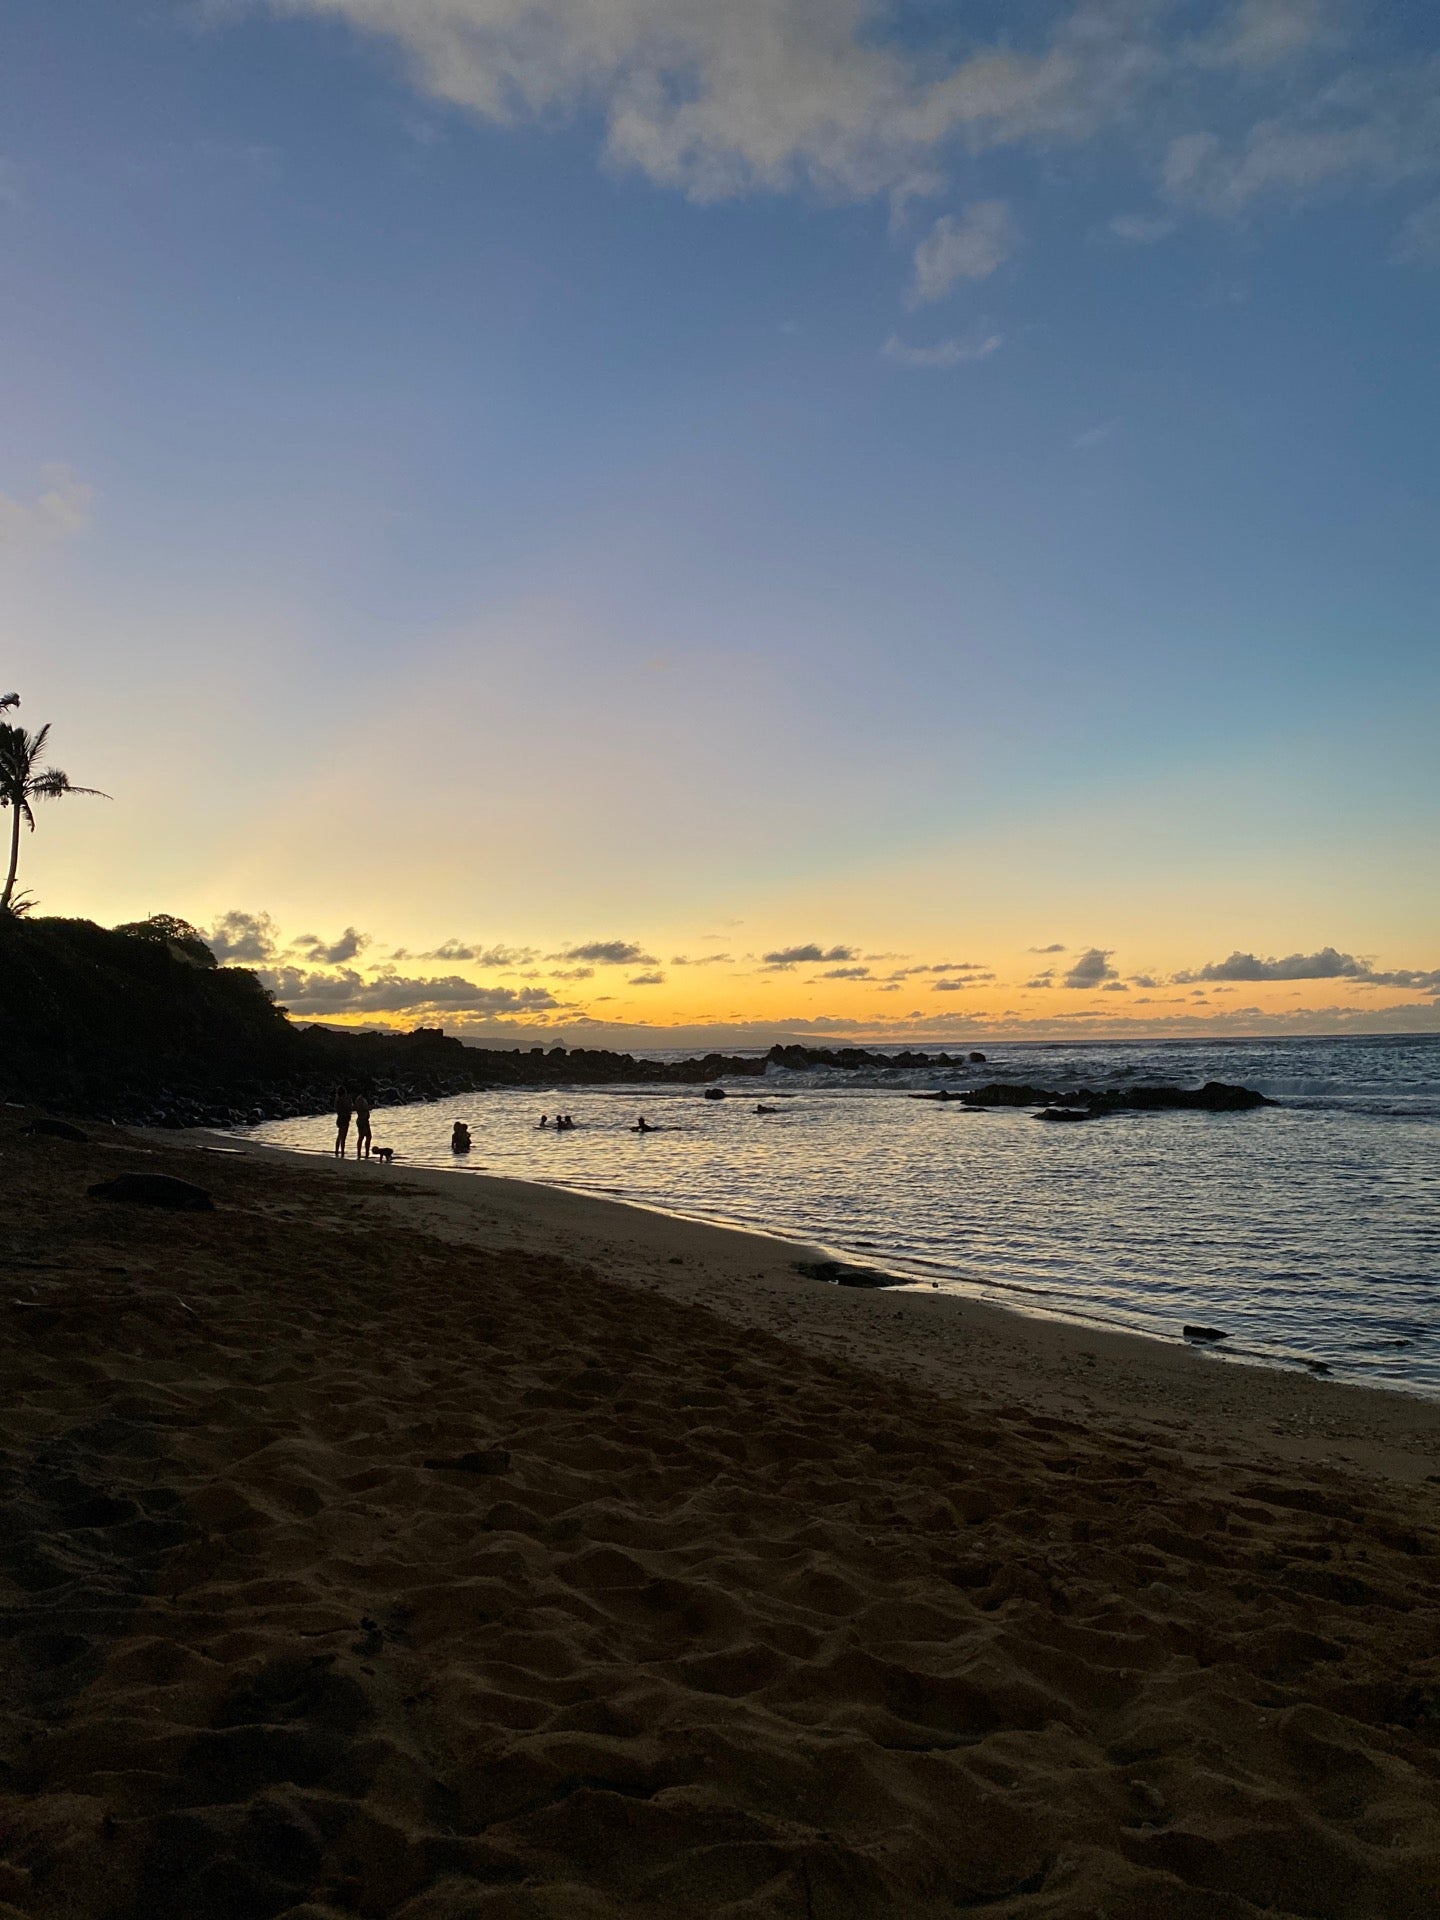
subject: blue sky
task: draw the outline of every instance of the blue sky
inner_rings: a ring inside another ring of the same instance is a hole
[[[1440,293],[1440,23],[1429,8],[1313,2],[882,7],[851,0],[275,0],[55,0],[12,16],[0,81],[0,677],[55,726],[60,763],[117,795],[113,809],[55,809],[25,868],[46,909],[117,918],[157,909],[373,928],[371,954],[510,940],[544,953],[601,933],[676,948],[735,924],[755,954],[809,941],[937,956],[962,939],[996,974],[990,1018],[1045,1024],[1051,1005],[1022,956],[1053,933],[1159,978],[1243,953],[1368,955],[1385,972],[1440,965],[1434,882],[1440,486],[1434,460]],[[750,1020],[773,986],[740,960],[727,988],[565,1002],[570,1021]],[[774,1019],[889,1020],[860,982],[817,984]],[[1374,1020],[1376,991],[1345,1003],[1322,969],[1306,1004],[1269,1011]],[[1423,1025],[1429,1000],[1393,989],[1385,1018]]]

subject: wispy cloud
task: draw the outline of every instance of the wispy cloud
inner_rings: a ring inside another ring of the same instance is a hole
[[[1240,0],[1240,4],[1224,13],[1209,34],[1189,40],[1184,49],[1188,58],[1201,67],[1232,67],[1255,72],[1321,48],[1342,45],[1345,37],[1334,0]]]
[[[512,946],[502,943],[489,946],[465,942],[452,938],[434,949],[415,956],[427,960],[469,963],[490,970],[508,969],[528,964],[538,957],[534,948]]]
[[[881,349],[882,358],[908,369],[949,369],[963,364],[979,362],[991,357],[1004,343],[1004,337],[996,332],[973,340],[948,338],[927,346],[908,344],[892,333]]]
[[[787,970],[801,964],[819,964],[854,961],[857,957],[855,949],[849,946],[833,946],[827,949],[814,942],[770,951],[762,955],[763,965],[770,970]]]
[[[961,156],[969,169],[993,150],[1024,145],[1042,154],[1102,137],[1127,146],[1145,169],[1168,143],[1163,186],[1175,204],[1232,218],[1263,196],[1298,201],[1324,185],[1389,186],[1439,165],[1435,65],[1367,66],[1346,43],[1348,0],[1246,0],[1185,10],[1158,0],[1042,0],[989,39],[970,37],[959,55],[947,8],[908,9],[885,0],[447,0],[200,0],[200,16],[219,23],[251,7],[336,20],[393,44],[423,94],[496,125],[558,124],[584,113],[600,120],[604,161],[705,202],[756,192],[818,191],[830,200],[890,196],[892,228],[903,231],[915,203],[940,195]],[[910,296],[915,305],[940,298],[961,278],[983,279],[1014,251],[1015,233],[1003,200],[983,199],[939,218],[916,251]],[[1127,244],[1149,245],[1165,236],[1161,216],[1120,213],[1111,228]]]
[[[652,967],[658,964],[657,957],[646,952],[636,942],[620,940],[588,942],[568,947],[548,958],[574,962],[583,962],[606,966],[638,965]]]
[[[1413,211],[1403,222],[1397,235],[1392,257],[1395,263],[1403,265],[1426,266],[1440,265],[1440,199],[1435,199]]]
[[[1007,203],[994,199],[972,203],[960,216],[942,215],[914,250],[913,277],[906,304],[915,307],[942,299],[959,279],[980,280],[987,278],[1012,254],[1017,243],[1016,227]]]
[[[1108,223],[1110,233],[1131,246],[1147,246],[1156,244],[1175,233],[1177,224],[1173,218],[1153,215],[1133,214],[1117,214]]]
[[[93,491],[89,484],[79,479],[65,463],[56,461],[43,466],[41,490],[31,502],[0,494],[0,548],[23,549],[44,546],[83,531],[89,523]]]
[[[1083,4],[1074,12],[1062,7],[1030,51],[997,41],[957,60],[886,34],[886,11],[869,0],[751,0],[728,5],[706,0],[406,0],[269,0],[275,12],[340,18],[399,45],[419,86],[433,96],[499,124],[550,119],[593,102],[604,112],[606,159],[704,201],[805,185],[848,197],[929,192],[938,157],[954,144],[978,151],[1010,142],[1080,140],[1124,113],[1165,64],[1136,7]]]

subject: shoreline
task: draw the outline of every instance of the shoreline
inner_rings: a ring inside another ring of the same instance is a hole
[[[1005,1920],[1251,1920],[1429,1912],[1440,1884],[1440,1527],[1440,1410],[1387,1393],[1231,1367],[1133,1335],[1100,1335],[930,1293],[845,1290],[796,1275],[799,1245],[523,1182],[423,1168],[410,1175],[192,1137],[29,1130],[28,1115],[0,1111],[7,1230],[0,1245],[0,1472],[9,1491],[0,1558],[0,1916],[44,1920],[179,1920],[220,1911],[313,1920],[673,1920],[673,1915],[938,1920],[981,1909]]]
[[[482,1172],[407,1166],[399,1170],[214,1134],[134,1131],[158,1147],[245,1156],[306,1170],[318,1178],[410,1186],[423,1205],[385,1198],[392,1217],[455,1245],[582,1260],[608,1278],[782,1337],[818,1357],[837,1358],[949,1395],[1006,1392],[1059,1417],[1139,1422],[1163,1445],[1239,1446],[1275,1459],[1414,1484],[1440,1477],[1440,1401],[1401,1389],[1356,1383],[1303,1370],[1227,1357],[1157,1335],[1105,1328],[958,1294],[927,1291],[922,1281],[874,1290],[827,1285],[794,1271],[795,1261],[834,1258],[834,1250],[743,1226],[696,1219],[625,1199]]]

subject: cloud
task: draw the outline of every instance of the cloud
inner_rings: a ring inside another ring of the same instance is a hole
[[[1285,957],[1263,959],[1249,952],[1234,951],[1224,960],[1173,976],[1173,984],[1222,981],[1246,982],[1320,980],[1350,980],[1366,986],[1397,987],[1440,994],[1440,970],[1404,968],[1379,972],[1366,960],[1328,946],[1310,954],[1295,953]]]
[[[570,981],[588,979],[593,977],[595,969],[587,965],[574,968],[557,970],[554,978]]]
[[[614,966],[629,965],[656,966],[658,962],[656,956],[647,953],[636,943],[620,940],[590,942],[569,947],[547,957],[554,959],[592,963],[596,965]]]
[[[33,548],[48,545],[82,531],[88,526],[93,489],[77,478],[63,462],[48,462],[42,469],[42,489],[32,503],[0,494],[0,548]]]
[[[893,334],[886,340],[881,350],[882,357],[900,366],[911,369],[948,369],[959,365],[983,361],[998,351],[1004,343],[1004,336],[997,333],[972,341],[949,338],[928,346],[909,345]]]
[[[958,279],[980,280],[988,277],[1015,251],[1016,235],[1013,219],[1005,201],[994,199],[972,203],[958,219],[952,215],[941,216],[914,251],[914,274],[906,304],[912,308],[944,298]]]
[[[352,927],[348,927],[336,941],[328,943],[314,935],[302,935],[293,943],[295,951],[300,952],[314,965],[338,965],[353,959],[371,944],[371,936]]]
[[[1119,420],[1110,420],[1085,430],[1074,436],[1071,445],[1079,451],[1099,446],[1114,437],[1119,427]]]
[[[1263,195],[1300,205],[1323,190],[1348,185],[1380,190],[1440,170],[1440,114],[1435,109],[1440,86],[1440,60],[1431,59],[1401,70],[1346,73],[1284,116],[1259,120],[1240,139],[1228,144],[1212,131],[1190,131],[1169,141],[1160,172],[1165,193],[1174,201],[1224,219],[1240,217]]]
[[[653,972],[631,976],[628,981],[629,986],[636,987],[658,986],[665,984],[665,977],[663,973]]]
[[[870,968],[865,965],[835,967],[818,976],[823,979],[854,980],[868,980],[873,977]]]
[[[857,957],[855,950],[848,946],[834,946],[826,950],[814,942],[772,951],[762,954],[763,965],[770,970],[787,970],[798,964],[817,964],[854,961]]]
[[[1176,220],[1167,217],[1129,214],[1113,216],[1109,223],[1109,229],[1116,237],[1130,245],[1145,246],[1156,244],[1176,232]]]
[[[1067,950],[1064,943],[1055,942],[1044,946],[1034,946],[1027,949],[1030,953],[1041,954],[1051,954],[1062,953]]]
[[[989,979],[994,977],[982,963],[945,961],[929,963],[918,963],[897,969],[887,976],[888,980],[899,981],[915,975],[963,973],[982,976]]]
[[[1330,0],[1241,0],[1208,36],[1190,42],[1187,51],[1190,59],[1202,67],[1234,67],[1256,72],[1320,47],[1339,44],[1342,39]]]
[[[220,962],[262,962],[272,959],[279,950],[279,929],[269,913],[248,913],[241,910],[232,910],[219,916],[213,927],[203,933],[203,937]]]
[[[704,956],[692,957],[681,955],[672,956],[671,964],[675,966],[708,966],[718,964],[732,964],[732,956],[726,952]]]
[[[558,1008],[562,1004],[545,988],[482,987],[455,975],[426,979],[403,976],[387,969],[368,980],[351,968],[334,975],[287,967],[261,972],[260,977],[280,1002],[298,1014],[314,1016],[343,1013],[407,1013],[418,1015],[447,1010],[476,1013],[530,1013]]]
[[[992,973],[976,973],[963,978],[945,977],[933,981],[932,992],[952,992],[965,991],[980,985],[994,983],[996,976]]]
[[[892,234],[899,234],[907,224],[912,202],[937,196],[945,191],[947,184],[945,175],[932,171],[916,171],[906,176],[891,188],[889,196],[889,223]]]
[[[1396,264],[1421,266],[1440,265],[1440,198],[1414,210],[1401,225],[1391,257]]]
[[[435,949],[418,955],[420,959],[471,963],[487,969],[511,968],[527,963],[537,957],[534,949],[513,947],[502,944],[486,948],[450,939]],[[405,957],[398,950],[395,958]]]
[[[1083,990],[1096,988],[1114,977],[1114,971],[1109,964],[1111,950],[1100,950],[1092,947],[1081,954],[1063,978],[1062,984],[1066,989]]]
[[[1324,184],[1385,187],[1440,165],[1434,64],[1418,57],[1405,66],[1361,65],[1344,48],[1344,17],[1360,10],[1348,0],[1210,0],[1207,29],[1184,33],[1200,9],[1162,0],[1051,0],[1041,7],[985,9],[1001,23],[988,41],[953,8],[865,0],[191,0],[215,27],[254,8],[338,22],[393,47],[422,95],[496,126],[596,124],[604,163],[704,202],[757,193],[816,192],[828,201],[890,197],[892,231],[903,231],[916,204],[941,192],[956,168],[1002,148],[1029,147],[1053,170],[1053,151],[1105,136],[1146,163],[1170,142],[1162,173],[1174,204],[1233,218],[1266,193],[1298,201]],[[962,277],[983,278],[1014,250],[1004,203],[989,198],[939,220],[916,252],[912,305],[938,298]],[[1120,213],[1110,229],[1125,244],[1151,245],[1165,236],[1159,215]],[[1269,114],[1245,130],[1259,100]]]
[[[587,107],[601,110],[606,160],[701,201],[808,186],[835,197],[928,193],[937,157],[953,144],[977,151],[1019,141],[1075,141],[1122,117],[1166,64],[1162,52],[1145,34],[1144,9],[1097,0],[1063,11],[1031,51],[997,41],[956,60],[942,44],[924,46],[891,31],[890,9],[866,0],[463,0],[268,0],[273,12],[335,18],[396,43],[420,89],[494,124],[549,123]]]

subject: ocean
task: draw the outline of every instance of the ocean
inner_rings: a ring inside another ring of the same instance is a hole
[[[689,1216],[797,1237],[909,1281],[1045,1316],[1176,1340],[1188,1324],[1224,1334],[1206,1349],[1226,1361],[1294,1367],[1440,1397],[1440,1037],[1367,1036],[1268,1040],[985,1045],[986,1063],[931,1070],[781,1071],[726,1082],[725,1100],[704,1100],[702,1087],[509,1090],[376,1110],[375,1142],[395,1148],[397,1163],[485,1172],[554,1184]],[[1129,1113],[1072,1125],[1043,1124],[1023,1109],[980,1111],[912,1098],[917,1092],[1003,1080],[1055,1088],[1200,1083],[1213,1078],[1256,1088],[1278,1104],[1246,1114]],[[245,1132],[269,1144],[328,1154],[334,1121],[324,1116],[266,1123]],[[469,1123],[474,1150],[462,1160],[448,1150],[453,1119]],[[540,1115],[573,1114],[574,1131],[538,1130]],[[656,1131],[631,1131],[642,1113]]]

